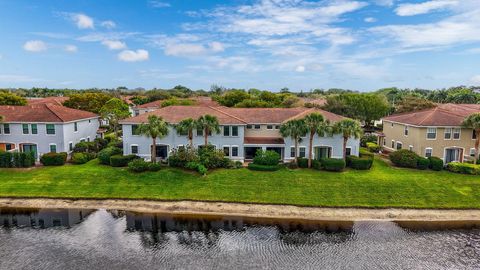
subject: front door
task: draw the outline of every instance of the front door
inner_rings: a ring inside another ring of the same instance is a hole
[[[34,144],[23,144],[22,147],[22,152],[33,152],[36,158],[37,156],[37,146]]]
[[[257,150],[262,149],[261,147],[246,147],[244,148],[245,154],[245,159],[250,160],[251,160],[255,157]]]
[[[315,159],[320,160],[318,159],[326,158],[330,158],[331,156],[331,147],[323,146],[321,147],[315,147]]]
[[[166,145],[156,145],[156,157],[157,159],[161,159],[163,160],[167,159],[168,155],[168,146]]]
[[[446,149],[445,156],[445,163],[447,164],[451,162],[461,162],[462,150],[463,149],[455,148],[449,148],[451,149]]]

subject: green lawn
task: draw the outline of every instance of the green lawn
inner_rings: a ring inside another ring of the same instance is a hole
[[[358,171],[348,170],[342,173],[334,173],[304,169],[294,170],[285,169],[275,172],[254,172],[247,169],[211,171],[206,177],[176,169],[167,168],[154,173],[133,174],[124,169],[101,166],[96,160],[84,165],[71,165],[59,167],[45,167],[26,170],[20,169],[0,169],[0,197],[103,198],[149,199],[168,200],[196,200],[301,205],[309,206],[368,207],[442,208],[480,208],[480,177],[443,172],[423,171],[395,168],[380,160],[376,160],[371,171]]]

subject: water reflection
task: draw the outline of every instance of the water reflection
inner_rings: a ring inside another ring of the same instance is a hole
[[[23,208],[0,208],[0,223],[4,228],[17,227],[29,227],[38,228],[61,227],[59,226],[70,227],[85,220],[85,218],[95,211],[91,209],[45,209]]]

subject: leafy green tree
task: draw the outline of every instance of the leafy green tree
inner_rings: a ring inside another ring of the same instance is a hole
[[[220,133],[220,126],[217,117],[210,115],[207,114],[202,116],[196,121],[197,125],[197,129],[202,129],[204,133],[204,145],[208,147],[208,137],[211,132]]]
[[[478,100],[477,95],[470,89],[463,88],[461,89],[454,90],[450,92],[449,91],[447,98],[447,102],[455,103],[460,104],[476,104]]]
[[[75,109],[83,110],[95,113],[99,113],[104,104],[106,104],[112,97],[111,95],[101,92],[86,92],[84,93],[76,93],[70,95],[68,100],[63,103],[64,106]]]
[[[119,121],[126,118],[130,116],[129,108],[127,104],[123,101],[117,98],[113,98],[108,101],[102,106],[99,112],[102,118],[108,120],[109,124],[113,128],[115,136],[118,136]]]
[[[229,91],[224,93],[222,96],[218,97],[218,102],[222,105],[229,107],[233,107],[238,103],[251,98],[250,94],[249,94],[243,90],[231,90]]]
[[[181,120],[175,127],[176,131],[181,134],[184,133],[186,133],[189,141],[190,146],[193,147],[193,133],[194,131],[197,127],[198,126],[196,121],[195,120],[191,118]]]
[[[410,95],[405,97],[396,105],[395,109],[395,113],[400,113],[416,111],[432,108],[436,106],[434,103],[424,98],[419,97]]]
[[[298,143],[300,142],[301,138],[302,137],[306,135],[308,131],[307,129],[308,129],[303,119],[295,119],[293,120],[287,121],[286,123],[282,124],[280,128],[280,132],[283,137],[289,137],[294,141],[295,147],[294,145],[295,151],[294,159],[297,163]]]
[[[352,119],[347,118],[337,122],[333,125],[333,133],[336,134],[340,134],[343,138],[343,158],[346,159],[346,146],[349,138],[354,137],[352,138],[358,139],[362,136],[363,132],[363,131],[359,122]]]
[[[313,139],[316,133],[317,135],[321,137],[325,136],[327,134],[331,134],[331,131],[330,122],[324,118],[322,114],[318,113],[311,113],[304,118],[304,122],[308,131],[309,135],[309,146],[308,167],[310,168],[312,164]]]
[[[162,138],[168,135],[169,132],[168,125],[162,118],[155,115],[149,115],[147,123],[142,123],[138,128],[139,134],[152,138],[152,144],[151,155],[152,163],[156,162],[156,138]]]
[[[0,105],[7,105],[18,106],[22,106],[27,104],[27,102],[25,98],[17,95],[13,93],[7,92],[0,92]]]
[[[462,125],[463,127],[473,129],[475,133],[476,137],[475,144],[475,157],[474,164],[477,164],[477,161],[479,157],[480,134],[480,113],[477,113],[470,115],[463,121]]]

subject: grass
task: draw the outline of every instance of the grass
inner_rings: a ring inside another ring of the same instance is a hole
[[[376,160],[371,171],[358,171],[350,170],[340,173],[334,173],[305,169],[292,170],[284,169],[274,172],[256,172],[245,169],[211,171],[206,177],[172,168],[167,168],[160,171],[137,174],[131,173],[123,168],[114,168],[100,165],[95,160],[83,165],[72,165],[57,167],[45,167],[30,169],[0,169],[0,197],[37,197],[60,198],[109,198],[171,200],[193,200],[300,205],[307,206],[347,207],[362,207],[443,208],[480,208],[480,177],[456,174],[444,171],[440,172],[412,170],[392,167],[381,160]]]

